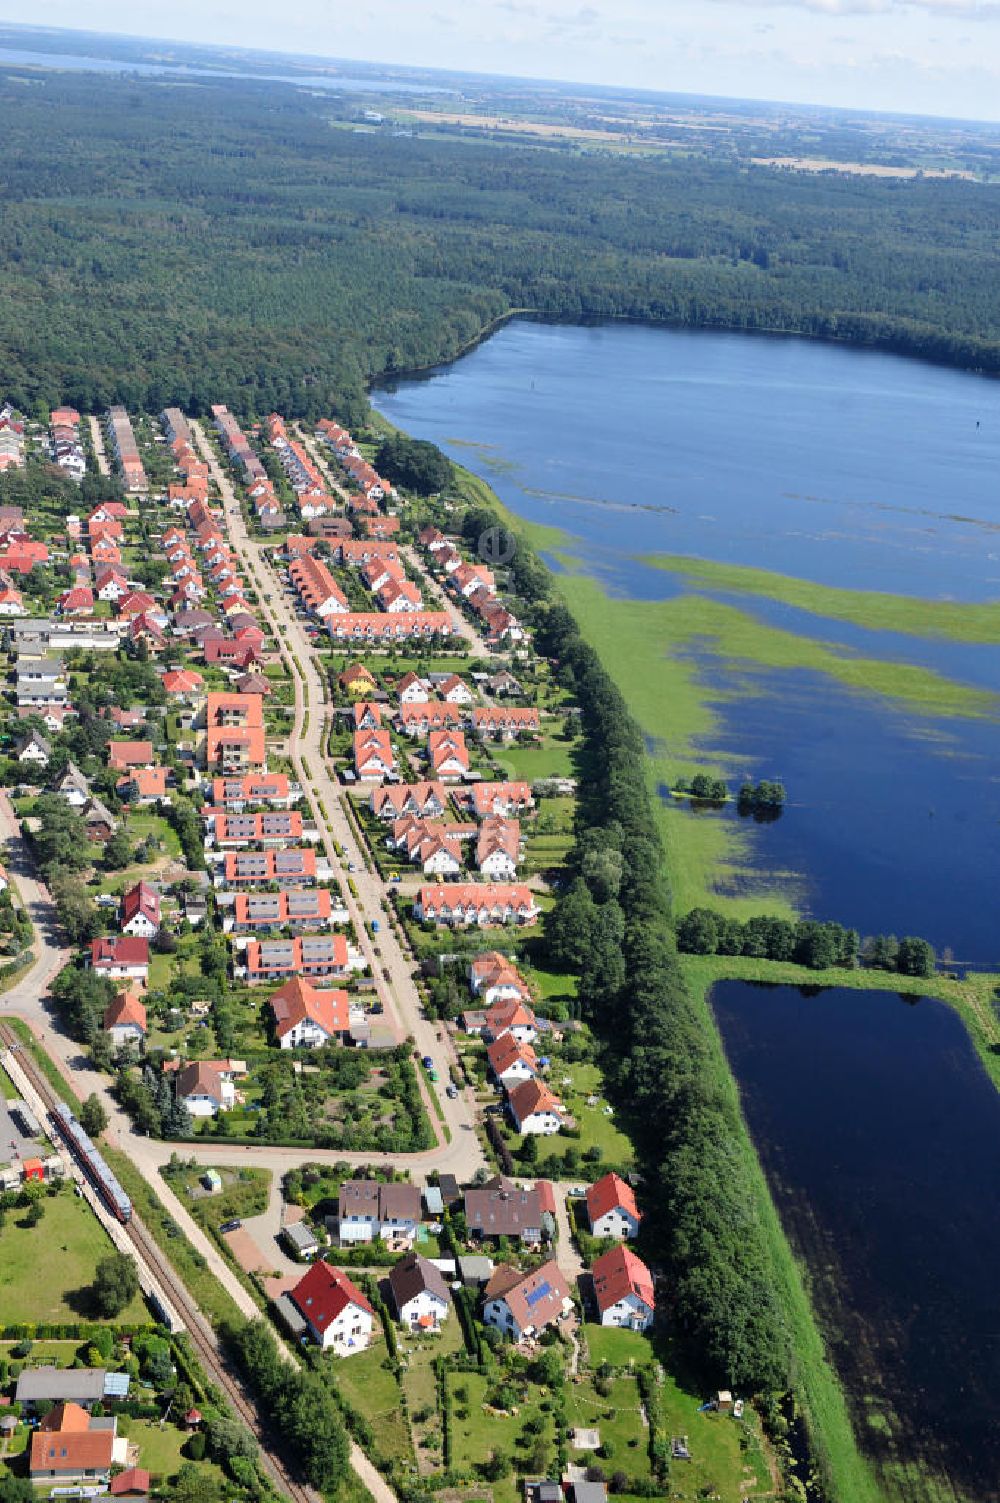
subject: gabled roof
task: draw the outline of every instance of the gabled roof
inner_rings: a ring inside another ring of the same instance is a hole
[[[290,1293],[290,1298],[313,1328],[322,1335],[348,1305],[353,1305],[370,1314],[374,1313],[370,1304],[345,1273],[332,1267],[323,1260],[317,1260]]]
[[[111,1479],[109,1489],[111,1496],[118,1497],[143,1496],[149,1493],[151,1484],[150,1472],[143,1468],[133,1466],[124,1470]]]
[[[438,1268],[428,1260],[415,1252],[411,1252],[394,1266],[389,1276],[389,1282],[397,1310],[401,1312],[404,1306],[412,1299],[425,1292],[435,1296],[445,1304],[449,1304],[449,1292],[443,1276]]]
[[[561,1315],[571,1297],[569,1287],[555,1260],[551,1260],[532,1272],[517,1275],[516,1280],[500,1293],[492,1292],[508,1280],[498,1281],[495,1273],[484,1294],[486,1299],[503,1298],[519,1327],[523,1330],[528,1327],[539,1329],[551,1323]]]
[[[349,1000],[346,991],[316,988],[300,977],[293,977],[274,993],[270,1000],[278,1037],[283,1037],[299,1023],[309,1020],[330,1036],[345,1032],[349,1026]]]
[[[537,1079],[524,1080],[508,1094],[509,1105],[517,1121],[522,1123],[536,1113],[551,1112],[560,1117],[564,1116],[561,1104],[545,1083]]]
[[[220,1106],[223,1099],[222,1086],[223,1074],[215,1064],[205,1061],[196,1061],[183,1066],[177,1074],[175,1090],[178,1100],[196,1096],[206,1096]]]
[[[121,921],[123,925],[139,914],[144,914],[154,925],[159,926],[160,916],[160,903],[158,894],[153,888],[141,880],[140,882],[123,894],[121,909]]]
[[[626,1245],[620,1244],[597,1258],[592,1267],[596,1302],[602,1313],[629,1295],[637,1296],[651,1310],[655,1304],[655,1295],[652,1275],[643,1261]]]
[[[143,937],[122,935],[96,938],[91,942],[91,964],[96,967],[121,964],[132,965],[149,965],[149,950],[148,941]]]
[[[106,1030],[116,1027],[131,1026],[138,1027],[144,1035],[147,1030],[147,1019],[146,1008],[134,991],[125,991],[118,994],[105,1010],[103,1024]]]
[[[630,1185],[612,1171],[587,1187],[586,1200],[588,1216],[592,1225],[609,1212],[616,1209],[622,1209],[638,1223],[641,1219],[634,1193]]]
[[[491,1069],[498,1078],[520,1062],[533,1073],[537,1072],[538,1064],[534,1049],[527,1043],[520,1043],[512,1033],[507,1032],[488,1046],[487,1053]]]

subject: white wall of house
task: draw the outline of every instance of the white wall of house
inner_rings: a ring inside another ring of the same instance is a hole
[[[601,1238],[615,1238],[621,1240],[627,1240],[635,1237],[638,1232],[638,1221],[622,1208],[616,1207],[597,1219],[593,1224],[591,1229],[594,1236]]]
[[[334,1351],[337,1355],[346,1356],[362,1351],[369,1345],[372,1333],[373,1319],[370,1313],[354,1305],[348,1305],[321,1334],[313,1328],[314,1337],[324,1349]]]
[[[555,1113],[545,1111],[533,1113],[517,1124],[519,1132],[524,1135],[531,1134],[550,1135],[558,1132],[562,1124],[560,1119]]]
[[[652,1325],[654,1312],[636,1295],[630,1294],[601,1312],[600,1322],[602,1326],[612,1326],[640,1331],[644,1331]]]
[[[319,1048],[326,1044],[330,1037],[320,1026],[310,1020],[306,1019],[296,1024],[280,1038],[280,1045],[281,1049],[303,1048]]]
[[[448,1316],[449,1310],[448,1303],[429,1290],[423,1290],[405,1303],[399,1313],[400,1323],[413,1329],[427,1329],[427,1326],[421,1326],[421,1322],[429,1318],[436,1326]]]

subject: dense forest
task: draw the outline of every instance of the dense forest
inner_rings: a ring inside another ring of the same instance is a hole
[[[6,285],[0,320],[4,393],[32,412],[67,398],[82,409],[99,409],[112,399],[153,410],[170,400],[197,412],[219,399],[239,410],[358,414],[371,378],[447,358],[514,307],[554,320],[617,317],[839,337],[994,372],[1000,371],[1000,299],[994,265],[1000,234],[1000,189],[967,182],[800,176],[708,158],[646,158],[356,131],[337,100],[279,85],[238,81],[177,82],[90,75],[23,75],[7,69],[0,83],[6,171],[0,235]]]

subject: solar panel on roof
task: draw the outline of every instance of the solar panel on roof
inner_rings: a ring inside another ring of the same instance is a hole
[[[546,1280],[524,1298],[529,1309],[533,1309],[540,1301],[551,1295],[551,1287]]]

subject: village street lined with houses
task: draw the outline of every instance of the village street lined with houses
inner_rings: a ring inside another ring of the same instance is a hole
[[[410,1495],[410,1478],[463,1477],[477,1493],[506,1503],[527,1488],[575,1487],[577,1499],[603,1496],[616,1443],[593,1422],[610,1393],[619,1437],[616,1492],[654,1488],[667,1475],[672,1441],[698,1476],[720,1466],[770,1484],[773,1460],[755,1412],[739,1403],[740,1425],[709,1430],[735,1401],[726,1393],[708,1406],[662,1391],[650,1338],[657,1312],[656,1276],[629,1243],[642,1242],[632,1147],[606,1098],[597,1049],[576,1002],[577,978],[546,935],[574,835],[579,711],[521,622],[509,578],[477,553],[449,502],[409,490],[378,473],[378,439],[359,442],[332,419],[304,432],[274,414],[246,427],[223,407],[207,421],[173,410],[84,421],[69,407],[26,432],[26,473],[39,478],[42,508],[3,516],[0,566],[11,601],[8,630],[16,683],[7,726],[6,789],[0,798],[9,879],[28,924],[0,998],[11,1079],[24,1080],[37,1116],[34,1139],[16,1147],[3,1176],[12,1194],[47,1147],[44,1171],[54,1195],[72,1170],[105,1215],[126,1224],[166,1271],[178,1235],[248,1333],[264,1318],[269,1340],[294,1368],[293,1351],[323,1352],[332,1423],[351,1428],[350,1461],[358,1482],[381,1501]],[[280,1488],[295,1474],[322,1485],[303,1452],[281,1448],[254,1414],[264,1381],[242,1336],[241,1375],[223,1379],[237,1413],[245,1409]],[[153,1273],[154,1315],[176,1332],[197,1292]],[[84,1125],[69,1130],[44,1126],[54,1088]],[[211,1308],[197,1316],[207,1364],[221,1319]],[[437,1396],[416,1404],[411,1387],[438,1370]],[[489,1416],[497,1434],[484,1447],[472,1409]],[[36,570],[30,605],[15,581]],[[700,1457],[688,1435],[706,1430]]]

